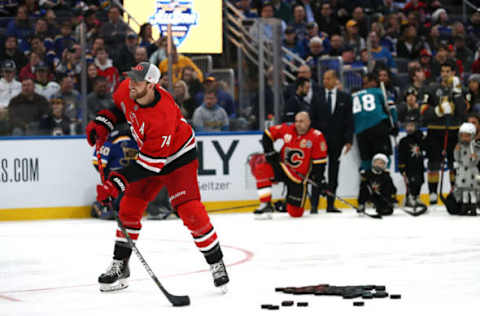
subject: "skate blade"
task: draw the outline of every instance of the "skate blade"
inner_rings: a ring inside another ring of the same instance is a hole
[[[265,213],[263,214],[254,214],[254,218],[257,220],[271,220],[273,217],[271,213]]]
[[[128,279],[124,279],[115,282],[111,284],[104,283],[100,283],[100,291],[103,292],[111,292],[118,291],[124,289],[128,287]]]

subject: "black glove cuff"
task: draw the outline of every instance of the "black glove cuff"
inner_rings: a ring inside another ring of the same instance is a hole
[[[94,118],[94,122],[105,127],[110,132],[112,132],[113,131],[115,126],[113,122],[107,117],[102,115],[97,115],[95,119]]]

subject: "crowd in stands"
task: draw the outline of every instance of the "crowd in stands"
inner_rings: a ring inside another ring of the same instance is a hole
[[[465,22],[458,16],[450,16],[448,0],[412,0],[401,3],[390,0],[271,0],[231,0],[247,19],[269,18],[274,17],[281,20],[283,33],[283,46],[303,59],[304,64],[295,60],[297,78],[307,79],[290,83],[283,92],[283,107],[301,101],[312,107],[312,92],[322,85],[318,75],[319,60],[326,57],[341,57],[343,69],[365,67],[374,71],[386,85],[391,100],[399,109],[419,107],[421,91],[439,80],[442,65],[450,61],[454,62],[456,75],[462,79],[468,112],[480,112],[480,11],[474,11]],[[0,2],[0,61],[1,67],[0,92],[0,135],[63,134],[81,134],[82,104],[80,76],[83,69],[82,56],[86,54],[87,82],[87,117],[91,118],[97,110],[112,105],[111,95],[123,78],[123,73],[141,61],[149,61],[159,66],[162,73],[161,85],[168,89],[168,73],[167,42],[165,37],[153,38],[151,25],[145,22],[138,33],[132,32],[123,19],[121,9],[103,0],[62,0],[58,1],[38,0],[12,0]],[[177,52],[174,46],[172,65],[173,94],[184,115],[198,131],[215,131],[258,128],[258,92],[249,102],[251,112],[244,110],[220,81],[210,74],[202,72],[192,59]],[[273,87],[270,70],[265,81],[266,118],[273,114]],[[84,20],[87,50],[83,53],[80,43],[82,21]],[[263,35],[266,40],[272,39],[272,28],[264,24]],[[254,22],[250,30],[253,37],[259,29]],[[338,88],[349,90],[339,80]]]
[[[163,74],[161,85],[168,90],[167,37],[153,38],[151,24],[144,23],[137,34],[124,22],[121,9],[104,0],[89,0],[85,1],[71,0],[50,1],[46,0],[11,0],[0,2],[0,135],[24,136],[29,135],[67,135],[82,134],[83,100],[87,104],[86,119],[91,119],[99,109],[113,106],[112,94],[124,78],[123,73],[142,61],[149,61],[159,66]],[[190,58],[177,52],[175,46],[172,57],[173,71],[172,76],[174,88],[172,92],[184,115],[191,122],[198,122],[196,129],[200,131],[229,130],[229,119],[236,117],[237,107],[233,98],[214,77],[202,72]],[[87,74],[86,96],[82,96],[81,77],[84,66]],[[86,41],[86,50],[82,52],[81,41],[82,33]],[[224,108],[220,116],[222,123],[211,121]],[[85,22],[85,33],[81,28],[81,22]],[[86,63],[81,59],[84,54]]]

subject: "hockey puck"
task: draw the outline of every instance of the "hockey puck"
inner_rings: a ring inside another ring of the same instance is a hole
[[[262,304],[261,307],[261,309],[269,309],[274,305],[268,304]]]
[[[271,306],[267,309],[272,310],[279,310],[280,307],[277,305],[269,305]]]
[[[374,293],[373,296],[375,298],[385,298],[389,296],[389,294],[387,292],[383,291],[378,291]]]
[[[390,297],[390,299],[401,299],[401,295],[399,294],[391,294]]]
[[[363,306],[366,304],[364,302],[360,301],[355,301],[357,302],[353,302],[353,306]]]
[[[375,296],[371,293],[369,292],[364,292],[362,295],[362,298],[365,299],[371,299]]]
[[[292,306],[294,305],[294,301],[282,301],[281,306]]]
[[[384,291],[386,290],[386,286],[380,285],[379,286],[375,286],[375,291]]]
[[[297,302],[297,306],[300,307],[307,307],[309,305],[308,302]]]

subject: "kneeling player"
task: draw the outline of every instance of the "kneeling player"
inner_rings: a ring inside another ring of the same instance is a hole
[[[324,171],[327,158],[327,146],[323,134],[319,131],[310,127],[311,122],[308,112],[298,112],[295,117],[295,123],[291,125],[283,124],[273,126],[265,130],[262,140],[263,149],[265,154],[254,154],[249,161],[252,173],[256,179],[257,188],[261,203],[259,208],[254,213],[257,218],[270,219],[273,211],[271,200],[272,196],[271,191],[272,184],[276,182],[285,182],[287,186],[287,211],[291,217],[302,217],[304,210],[304,204],[306,200],[306,179],[310,177],[314,181],[318,183],[322,190],[326,188],[324,180]],[[274,149],[273,142],[283,139],[284,144],[279,154]]]
[[[459,141],[454,150],[454,167],[456,172],[456,176],[454,189],[447,199],[446,204],[448,212],[453,215],[476,215],[476,209],[478,201],[478,193],[480,188],[476,178],[479,171],[477,166],[480,160],[478,148],[473,144],[476,133],[476,127],[471,123],[464,123],[460,126],[459,133]]]
[[[374,156],[372,160],[372,168],[369,170],[361,172],[361,179],[360,190],[358,200],[360,213],[365,211],[365,203],[369,202],[373,203],[379,215],[389,215],[393,214],[393,207],[396,202],[396,188],[389,173],[386,169],[388,164],[388,159],[386,155],[379,153]]]

